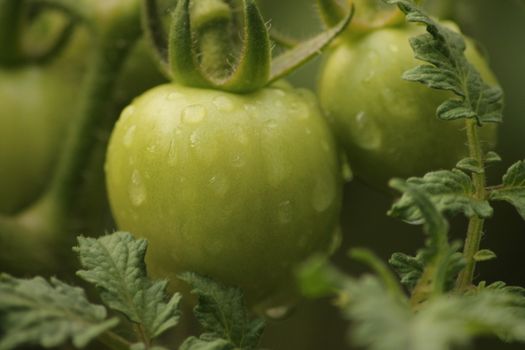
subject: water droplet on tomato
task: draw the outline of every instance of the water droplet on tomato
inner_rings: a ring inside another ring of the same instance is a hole
[[[232,165],[235,167],[241,167],[245,164],[245,160],[243,156],[240,154],[237,153],[233,155],[231,159]]]
[[[307,128],[305,128],[305,134],[307,135],[311,135],[312,133],[311,129]]]
[[[151,153],[155,153],[156,152],[158,148],[158,144],[154,142],[152,143],[151,144],[147,146],[146,150]]]
[[[275,320],[282,320],[289,317],[292,313],[293,313],[294,309],[292,306],[286,305],[282,305],[284,306],[279,306],[270,308],[266,310],[265,311],[265,315],[269,318]]]
[[[219,175],[215,175],[210,178],[208,182],[211,189],[218,195],[222,197],[226,194],[229,188],[229,184],[227,179],[223,176]]]
[[[200,143],[200,138],[197,132],[195,130],[190,136],[190,145],[193,149],[194,148]]]
[[[167,158],[168,165],[173,166],[177,163],[177,159],[178,157],[177,152],[177,148],[174,141],[172,140],[170,143],[170,145],[168,151],[168,160]]]
[[[399,51],[399,47],[398,46],[394,44],[390,44],[389,47],[390,51],[395,53]]]
[[[310,115],[310,112],[308,106],[307,106],[303,103],[295,102],[290,104],[288,108],[289,108],[290,113],[295,116],[299,119],[308,119]]]
[[[340,155],[342,167],[341,165],[341,172],[342,178],[344,182],[350,182],[353,178],[353,173],[347,157],[345,153],[341,151]]]
[[[184,108],[182,112],[182,121],[189,124],[195,124],[201,122],[205,117],[207,113],[207,112],[206,108],[202,105],[196,104],[195,105],[191,105]]]
[[[123,141],[124,145],[127,147],[131,146],[131,145],[133,141],[136,129],[136,127],[135,125],[131,125],[133,126],[129,127],[124,136]]]
[[[317,178],[313,189],[312,198],[312,204],[314,208],[317,212],[323,212],[328,209],[335,199],[336,193],[335,179],[331,175],[327,169],[326,171],[321,174]]]
[[[290,222],[292,218],[292,209],[291,202],[289,200],[279,203],[278,208],[278,218],[280,223],[285,224]]]
[[[381,132],[375,121],[368,117],[365,112],[361,111],[355,115],[354,120],[352,127],[348,129],[351,134],[354,141],[358,146],[364,149],[371,150],[379,148],[381,145]]]
[[[249,140],[248,136],[244,130],[240,127],[237,128],[233,130],[235,135],[234,135],[239,142],[244,145],[247,144],[248,144]]]
[[[134,170],[132,174],[131,180],[129,188],[129,194],[131,202],[134,206],[139,206],[145,202],[146,198],[146,190],[142,181],[142,179],[138,170]]]
[[[254,114],[256,112],[257,108],[255,105],[251,104],[246,104],[244,106],[244,110],[248,113],[250,114]]]
[[[229,112],[233,111],[235,106],[234,103],[231,98],[230,98],[226,96],[218,96],[213,99],[213,103],[218,110],[221,111],[225,112]]]
[[[184,97],[184,95],[180,93],[176,92],[171,92],[166,96],[167,100],[172,101],[179,99],[185,98]]]

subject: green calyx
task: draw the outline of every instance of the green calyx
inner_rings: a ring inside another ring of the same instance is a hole
[[[172,14],[169,31],[167,36],[160,24],[154,0],[146,0],[145,5],[145,14],[146,28],[168,75],[177,83],[195,87],[216,89],[238,93],[248,93],[259,89],[279,79],[310,59],[331,42],[338,34],[344,30],[350,21],[353,13],[352,8],[346,11],[336,25],[313,38],[294,46],[272,60],[270,35],[265,22],[256,5],[255,0],[242,0],[242,19],[237,18],[229,2],[222,0],[180,0]],[[238,32],[242,32],[242,39],[238,39]]]

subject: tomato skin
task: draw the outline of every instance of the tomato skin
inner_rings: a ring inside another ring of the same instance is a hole
[[[275,86],[248,95],[237,95],[219,91],[190,88],[171,84],[157,87],[145,93],[124,110],[110,138],[106,164],[107,186],[113,214],[120,228],[149,240],[147,267],[160,277],[173,277],[175,273],[187,270],[210,276],[228,284],[242,287],[251,303],[269,299],[291,283],[293,266],[314,251],[326,251],[337,223],[341,202],[341,177],[333,139],[317,105],[315,98],[310,92]]]
[[[441,121],[436,116],[436,107],[452,94],[431,89],[421,84],[402,80],[401,76],[406,70],[425,63],[415,59],[408,42],[409,38],[423,32],[424,28],[409,25],[398,28],[379,29],[353,41],[343,41],[328,54],[323,66],[319,84],[319,96],[322,107],[347,155],[355,175],[374,187],[384,189],[389,179],[395,177],[421,176],[428,171],[454,167],[458,160],[467,156],[466,137],[463,121]],[[490,84],[495,84],[496,80],[483,58],[468,44],[467,56]],[[495,146],[497,128],[493,123],[480,128],[480,134],[487,151]]]

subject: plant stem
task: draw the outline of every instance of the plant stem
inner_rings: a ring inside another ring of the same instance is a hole
[[[456,289],[462,291],[469,288],[472,284],[476,263],[473,257],[479,249],[483,232],[484,220],[477,216],[470,217],[463,253],[467,265],[459,275],[456,284]],[[484,169],[484,159],[478,133],[477,121],[469,118],[466,122],[466,128],[468,141],[469,153],[470,157],[476,160],[480,168]],[[474,198],[481,201],[486,199],[486,178],[484,170],[481,173],[473,173],[472,178],[475,189]]]
[[[22,33],[23,18],[25,13],[25,0],[0,0],[0,63],[6,65],[15,64],[20,57],[20,37]]]
[[[59,158],[58,164],[50,186],[45,196],[54,197],[62,212],[67,212],[74,202],[77,186],[81,181],[94,145],[96,141],[96,130],[107,115],[107,107],[119,73],[129,50],[138,37],[140,32],[138,12],[126,21],[121,20],[103,33],[97,44],[90,59],[89,68],[83,87],[78,113],[71,124]]]
[[[230,68],[228,61],[228,55],[232,55],[233,44],[231,32],[232,18],[231,10],[228,4],[222,0],[203,0],[192,3],[191,10],[192,31],[196,33],[197,40],[200,51],[201,59],[200,64],[204,71],[209,75],[219,79],[227,77],[230,72]]]
[[[102,334],[102,335],[97,338],[97,341],[103,344],[107,347],[113,350],[129,350],[131,344],[125,339],[114,333],[114,332],[109,331]]]

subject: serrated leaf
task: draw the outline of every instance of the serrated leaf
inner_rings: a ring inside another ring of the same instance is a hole
[[[180,312],[178,307],[181,296],[177,292],[167,301],[166,294],[167,281],[151,281],[147,276],[144,258],[148,242],[142,239],[135,239],[127,232],[117,232],[97,239],[81,237],[78,238],[79,247],[74,248],[79,254],[83,270],[78,271],[77,275],[98,287],[103,302],[111,308],[120,312],[127,316],[131,321],[142,325],[148,338],[154,338],[178,323]]]
[[[462,118],[475,118],[479,124],[491,122],[502,122],[503,92],[499,86],[490,86],[484,82],[480,74],[473,65],[469,63],[464,54],[466,45],[462,35],[446,27],[435,21],[427,15],[412,2],[405,0],[383,0],[387,3],[397,5],[406,15],[407,21],[422,23],[426,25],[428,32],[410,39],[410,43],[417,59],[430,63],[416,67],[408,71],[403,75],[404,79],[421,83],[435,89],[452,91],[457,96],[442,103],[437,110],[438,117],[445,120],[450,120]]]
[[[350,334],[355,345],[364,347],[370,350],[410,349],[411,347],[407,335],[407,331],[412,315],[411,311],[408,305],[389,293],[381,282],[374,276],[366,276],[357,280],[349,279],[343,291],[347,296],[348,301],[343,307],[343,315],[354,322]]]
[[[498,257],[496,255],[493,251],[487,249],[483,249],[476,252],[476,253],[473,258],[474,258],[475,261],[480,262],[492,260]]]
[[[460,170],[455,169],[451,171],[445,170],[427,173],[423,178],[413,177],[408,179],[407,183],[425,192],[429,197],[432,202],[440,212],[452,215],[459,213],[463,213],[466,217],[478,216],[482,218],[487,218],[492,216],[493,210],[487,201],[480,201],[474,198],[475,189],[470,177]],[[419,209],[415,204],[412,198],[406,194],[396,201],[388,213],[388,215],[399,218],[411,224],[419,224],[423,223],[423,218]]]
[[[207,343],[218,344],[222,346],[226,344],[220,340],[225,340],[235,348],[244,349],[253,349],[258,345],[260,338],[265,327],[265,321],[261,318],[250,319],[249,315],[244,305],[242,292],[238,288],[226,287],[208,278],[192,273],[185,273],[180,275],[180,278],[192,286],[192,293],[198,295],[198,304],[194,309],[194,314],[201,325],[204,329],[204,333],[199,337],[199,341],[193,339],[189,345],[196,346],[203,346]],[[230,349],[226,347],[220,347],[216,349]],[[199,348],[195,349],[208,349],[207,347]]]
[[[195,337],[193,336],[186,339],[179,349],[180,350],[233,350],[237,348],[230,342],[226,340],[222,339],[212,339],[208,340]]]
[[[419,254],[414,257],[410,256],[406,254],[397,252],[393,254],[389,260],[390,265],[392,266],[397,273],[401,279],[401,283],[410,290],[413,290],[423,273],[426,262],[421,254]]]
[[[496,152],[490,151],[485,155],[485,163],[488,164],[502,161],[501,157]]]
[[[0,332],[2,336],[0,340],[0,350],[7,350],[29,345],[40,345],[44,347],[55,347],[70,341],[78,348],[83,348],[96,337],[114,327],[119,321],[115,318],[108,319],[106,309],[102,306],[89,303],[83,290],[69,285],[53,277],[48,281],[40,277],[29,279],[19,279],[3,274],[0,277]]]
[[[470,344],[475,337],[489,334],[497,336],[506,341],[511,340],[525,342],[525,299],[522,295],[502,289],[487,289],[464,295],[443,295],[430,300],[414,314],[408,306],[390,295],[376,277],[367,276],[356,280],[350,278],[344,290],[347,295],[347,302],[341,305],[345,316],[353,322],[350,332],[355,344],[370,350],[404,350],[408,349],[447,350]]]
[[[486,289],[495,290],[499,290],[503,291],[523,297],[521,300],[522,302],[522,306],[525,307],[525,288],[518,286],[508,286],[505,282],[501,281],[497,281],[487,285],[486,281],[482,281],[477,285],[475,290],[470,292],[477,293]]]
[[[473,158],[463,158],[456,164],[456,168],[457,168],[463,171],[466,171],[478,174],[484,173],[484,169],[482,168],[477,160]]]
[[[491,192],[490,197],[491,200],[500,200],[505,201],[513,205],[524,220],[525,220],[525,161],[518,161],[509,168],[507,172],[503,177],[503,187],[495,190]]]

